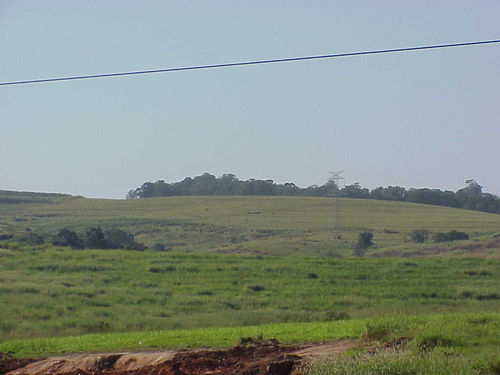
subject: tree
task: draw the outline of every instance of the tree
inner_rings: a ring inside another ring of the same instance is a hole
[[[428,237],[430,232],[428,230],[424,229],[416,229],[409,233],[409,235],[411,240],[416,243],[423,243]]]
[[[104,236],[106,248],[115,249],[132,249],[135,243],[133,235],[122,230],[117,228],[113,228],[104,232]]]
[[[342,189],[341,194],[343,197],[365,199],[369,197],[369,190],[365,188],[362,188],[358,182],[354,183],[354,184],[346,186]]]
[[[362,256],[366,253],[366,250],[375,244],[372,242],[373,234],[369,232],[364,232],[359,234],[357,245],[355,247],[354,251],[354,255],[361,257]]]
[[[389,186],[385,188],[383,187],[378,187],[374,189],[370,192],[370,199],[384,200],[403,201],[406,199],[406,189],[402,187],[396,186]]]
[[[468,240],[469,236],[464,232],[453,230],[452,231],[444,233],[440,233],[440,232],[434,234],[433,238],[434,242],[444,242],[451,241],[464,240]]]
[[[106,249],[107,247],[106,241],[101,227],[95,227],[86,232],[86,239],[85,241],[88,248],[102,249]]]
[[[42,235],[29,231],[22,239],[25,241],[29,244],[32,245],[39,245],[44,243],[44,239]]]
[[[83,240],[79,237],[77,233],[67,228],[63,228],[54,236],[52,240],[52,244],[56,246],[68,246],[74,249],[83,249],[84,245]]]
[[[483,187],[473,179],[470,179],[466,180],[466,187],[467,188],[461,189],[465,191],[467,195],[481,195],[482,193],[482,189]]]

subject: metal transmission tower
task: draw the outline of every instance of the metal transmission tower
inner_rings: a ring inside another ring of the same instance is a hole
[[[341,189],[343,188],[345,180],[341,175],[343,171],[339,171],[335,172],[330,171],[331,176],[328,181],[331,185],[331,194],[333,198],[332,211],[331,229],[332,237],[335,239],[342,239],[342,232],[341,228],[342,224],[342,219],[339,195]]]

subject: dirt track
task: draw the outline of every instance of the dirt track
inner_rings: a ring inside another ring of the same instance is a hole
[[[159,351],[151,352],[131,352],[91,354],[81,354],[53,357],[28,364],[21,362],[13,367],[13,359],[6,359],[0,362],[0,374],[17,375],[144,375],[213,375],[217,374],[250,375],[287,375],[296,374],[299,367],[304,363],[316,358],[334,356],[344,352],[356,344],[351,340],[344,340],[323,344],[316,344],[297,346],[291,346],[281,345],[273,340],[263,342],[251,343],[220,350]],[[11,367],[6,365],[8,360]]]

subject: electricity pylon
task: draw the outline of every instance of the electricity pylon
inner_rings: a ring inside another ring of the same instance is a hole
[[[340,192],[344,185],[345,179],[341,175],[343,171],[339,171],[335,172],[330,171],[331,176],[328,181],[333,185],[331,188],[331,195],[333,199],[332,208],[331,228],[330,228],[333,239],[342,239],[342,231],[341,227],[342,225],[341,204],[339,196]]]

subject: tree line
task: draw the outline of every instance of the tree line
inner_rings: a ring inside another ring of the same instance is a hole
[[[260,180],[256,179],[240,180],[233,174],[227,174],[217,177],[208,173],[192,178],[188,177],[178,182],[168,183],[163,180],[159,180],[155,182],[145,182],[138,188],[129,191],[125,198],[130,199],[171,196],[218,195],[254,195],[277,196],[334,196],[350,198],[401,201],[467,209],[500,214],[500,197],[492,194],[483,192],[483,187],[473,179],[467,180],[465,187],[454,192],[445,190],[426,188],[407,188],[396,186],[378,187],[372,190],[363,187],[356,183],[339,188],[332,179],[322,185],[312,185],[306,188],[302,188],[290,182],[279,184],[271,180]]]

